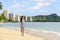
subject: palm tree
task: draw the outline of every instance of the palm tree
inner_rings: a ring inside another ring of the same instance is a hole
[[[2,9],[2,5],[0,1],[0,12]],[[0,15],[0,23],[2,21],[2,17]]]
[[[0,11],[2,9],[2,5],[0,1]]]

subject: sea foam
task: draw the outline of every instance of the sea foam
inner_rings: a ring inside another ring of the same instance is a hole
[[[42,30],[30,29],[26,29],[26,32],[31,35],[44,38],[44,40],[60,40],[60,33],[59,32],[49,31]]]

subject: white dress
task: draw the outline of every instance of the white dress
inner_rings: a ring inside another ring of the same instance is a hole
[[[24,30],[24,19],[22,19],[21,28],[21,30]]]

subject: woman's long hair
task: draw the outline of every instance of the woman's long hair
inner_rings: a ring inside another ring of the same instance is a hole
[[[21,16],[20,21],[21,24],[22,22],[23,16]]]
[[[20,18],[20,23],[22,23],[23,18],[25,20],[25,16],[21,16],[21,18]],[[24,18],[23,17],[24,17]]]

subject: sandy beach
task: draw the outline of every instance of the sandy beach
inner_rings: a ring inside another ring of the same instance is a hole
[[[34,36],[30,35],[26,33],[25,32],[24,37],[22,37],[19,31],[10,29],[4,28],[0,28],[0,40],[43,40],[45,39]]]

